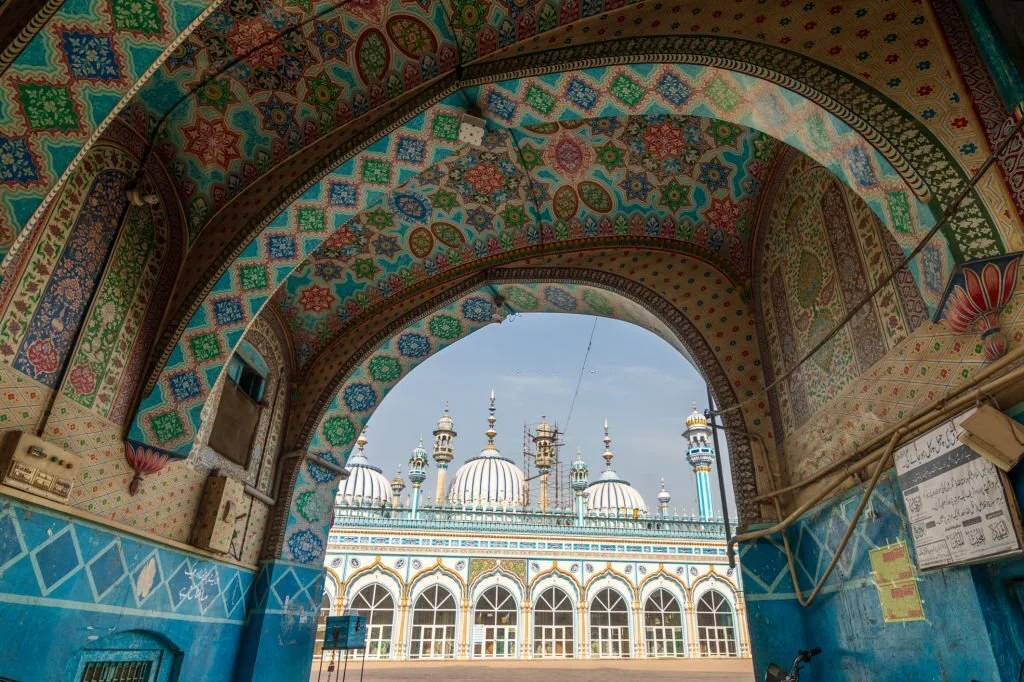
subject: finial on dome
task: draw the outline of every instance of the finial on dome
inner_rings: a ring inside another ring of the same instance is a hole
[[[368,442],[366,436],[367,428],[365,425],[356,441],[361,453]]]
[[[607,419],[604,420],[604,437],[602,441],[605,447],[605,450],[602,456],[606,463],[606,467],[610,468],[612,460],[614,456],[610,449],[610,444],[612,440],[609,434],[609,427]]]
[[[487,419],[488,423],[488,429],[485,434],[489,440],[485,449],[492,450],[497,449],[495,448],[494,439],[497,434],[495,428],[496,418],[495,414],[496,410],[495,403],[495,394],[493,388],[492,388],[490,396],[489,415]]]

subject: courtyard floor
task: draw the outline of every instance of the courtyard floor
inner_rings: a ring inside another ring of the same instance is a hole
[[[484,662],[476,661],[455,661],[428,663],[398,662],[389,663],[367,662],[363,677],[364,682],[402,682],[408,680],[450,682],[509,682],[523,680],[534,682],[619,682],[634,675],[643,677],[644,681],[703,682],[752,682],[754,678],[751,659],[739,660],[657,660],[631,660],[521,661]],[[317,668],[320,662],[315,662],[311,682],[333,682],[342,680],[341,663],[333,673],[328,673],[328,663],[319,679]],[[345,678],[346,682],[359,682],[359,661],[350,661]]]

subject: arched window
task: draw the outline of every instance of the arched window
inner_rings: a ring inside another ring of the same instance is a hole
[[[603,588],[593,598],[590,605],[591,654],[598,657],[619,658],[630,656],[628,609],[626,602],[621,595],[611,588]]]
[[[711,590],[703,595],[697,603],[696,610],[698,637],[700,649],[702,656],[737,656],[736,634],[732,609],[726,598],[719,591]]]
[[[502,586],[494,586],[486,589],[477,600],[474,611],[473,644],[473,656],[488,658],[510,658],[516,656],[517,629],[517,606],[511,593]]]
[[[574,622],[573,605],[566,592],[556,587],[549,587],[541,592],[536,599],[534,607],[534,656],[540,658],[573,658],[575,653],[574,648]]]
[[[393,628],[395,612],[395,602],[389,591],[382,585],[374,583],[365,587],[359,591],[351,601],[350,609],[353,614],[365,616],[367,620],[366,645],[366,657],[373,659],[386,659],[390,657],[393,637]]]
[[[644,610],[645,633],[648,657],[683,657],[685,653],[684,634],[679,601],[664,589],[657,589],[646,600]]]
[[[325,591],[322,598],[317,620],[317,626],[314,656],[320,656],[322,652],[322,648],[325,635],[327,617],[331,615],[332,605],[333,599],[329,591]]]
[[[453,658],[455,650],[456,601],[450,592],[443,587],[435,585],[425,589],[415,602],[409,655],[412,659],[435,658]]]

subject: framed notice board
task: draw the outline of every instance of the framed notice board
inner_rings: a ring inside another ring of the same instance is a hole
[[[924,570],[977,562],[1021,551],[1022,535],[1019,511],[1006,474],[959,441],[960,423],[976,410],[972,409],[953,418],[895,451],[894,456],[899,484],[910,524],[918,568]]]
[[[366,628],[366,617],[359,615],[344,615],[342,616],[329,616],[326,620],[323,646],[323,650],[337,650],[360,649],[365,648]]]

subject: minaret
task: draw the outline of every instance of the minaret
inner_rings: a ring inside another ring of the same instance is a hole
[[[401,469],[400,466],[394,477],[391,481],[390,486],[393,494],[392,503],[393,509],[397,509],[400,503],[401,495],[405,488],[405,483],[401,473]]]
[[[454,446],[453,441],[457,434],[454,429],[453,421],[449,414],[449,410],[446,403],[444,413],[437,423],[437,428],[433,431],[434,443],[432,456],[438,467],[436,494],[435,498],[439,504],[446,498],[446,475],[447,469],[454,456]]]
[[[667,516],[669,504],[671,500],[671,494],[666,489],[663,477],[661,480],[661,488],[657,496],[660,516]]]
[[[698,512],[701,519],[711,519],[714,515],[710,482],[710,471],[715,458],[714,450],[711,444],[711,430],[704,415],[697,411],[696,403],[694,403],[692,414],[686,419],[686,428],[682,435],[688,440],[686,457],[694,472],[696,480]]]
[[[532,439],[536,447],[535,456],[535,464],[541,477],[541,488],[540,503],[541,511],[548,511],[550,503],[549,498],[549,475],[554,459],[554,451],[555,431],[547,422],[543,415],[541,420],[536,429],[536,434]]]
[[[578,449],[577,456],[570,467],[570,484],[575,493],[575,500],[577,520],[577,524],[583,526],[585,511],[584,492],[589,484],[588,476],[589,472],[588,468],[582,458],[582,452]]]
[[[426,477],[426,469],[428,465],[427,453],[423,445],[423,441],[421,436],[419,444],[413,451],[410,457],[409,464],[410,468],[409,473],[409,478],[412,484],[413,491],[412,496],[411,518],[417,518],[419,507],[419,500],[421,492],[421,486]]]

